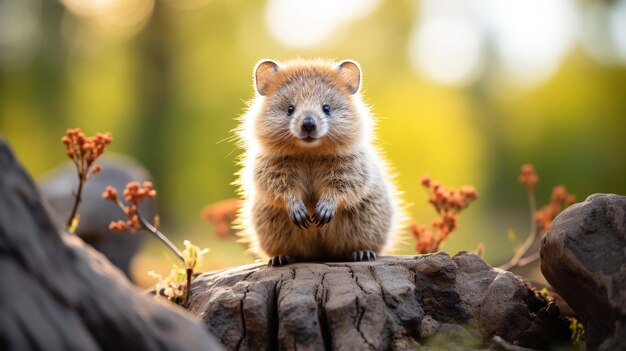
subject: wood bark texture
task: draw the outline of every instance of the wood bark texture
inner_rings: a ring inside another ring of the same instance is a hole
[[[569,331],[555,304],[548,303],[512,273],[492,268],[476,255],[464,253],[451,257],[444,253],[412,257],[383,257],[373,262],[343,263],[299,263],[281,267],[254,265],[203,274],[193,282],[190,303],[190,311],[200,317],[208,328],[228,350],[330,350],[370,350],[501,349],[506,344],[542,350],[569,339]],[[491,340],[498,335],[498,344]]]

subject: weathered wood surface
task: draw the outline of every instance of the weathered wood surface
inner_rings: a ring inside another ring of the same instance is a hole
[[[203,274],[193,282],[190,310],[202,319],[208,329],[230,350],[317,350],[326,349],[349,350],[456,349],[461,350],[481,348],[504,349],[506,345],[543,349],[560,342],[567,342],[569,335],[567,324],[560,316],[557,307],[540,298],[512,273],[492,268],[475,255],[463,253],[451,258],[446,253],[414,257],[383,257],[374,262],[344,263],[303,263],[271,268],[261,265],[251,265],[228,270]]]
[[[207,332],[183,310],[160,303],[136,290],[118,270],[100,254],[76,237],[65,234],[51,218],[31,178],[18,163],[6,142],[0,138],[0,279],[0,350],[217,350],[222,349]]]

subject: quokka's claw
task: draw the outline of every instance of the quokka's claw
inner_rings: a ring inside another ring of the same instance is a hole
[[[268,267],[275,267],[284,266],[290,263],[293,260],[288,256],[273,256],[268,262]]]
[[[319,228],[329,223],[333,219],[335,210],[332,206],[323,203],[319,203],[316,207],[314,212],[313,221]]]
[[[294,211],[290,214],[290,218],[293,223],[299,228],[304,229],[309,228],[312,221],[311,220],[305,208],[301,208]]]
[[[358,251],[354,251],[352,254],[353,261],[357,262],[364,261],[375,261],[376,259],[376,254],[374,251],[368,250],[360,250]]]

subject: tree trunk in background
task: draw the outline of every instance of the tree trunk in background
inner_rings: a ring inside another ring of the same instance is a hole
[[[140,54],[138,72],[138,76],[136,80],[137,94],[139,99],[134,142],[135,154],[158,180],[159,176],[169,173],[165,167],[173,163],[167,159],[174,154],[171,150],[176,147],[176,139],[184,136],[174,135],[170,129],[171,121],[169,121],[173,89],[172,57],[176,55],[171,44],[170,35],[167,21],[164,17],[164,5],[159,0],[154,3],[154,11],[146,27],[138,36]],[[167,212],[168,201],[161,196],[161,213]]]

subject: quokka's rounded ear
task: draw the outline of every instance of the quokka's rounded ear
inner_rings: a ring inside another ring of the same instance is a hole
[[[267,94],[269,87],[271,83],[276,77],[278,73],[279,67],[278,63],[274,61],[270,60],[262,60],[256,65],[255,70],[255,87],[258,93],[263,96]]]
[[[350,94],[355,94],[359,90],[361,78],[361,70],[359,65],[357,62],[350,60],[346,60],[339,63],[336,68],[339,74],[342,79],[347,85]]]

